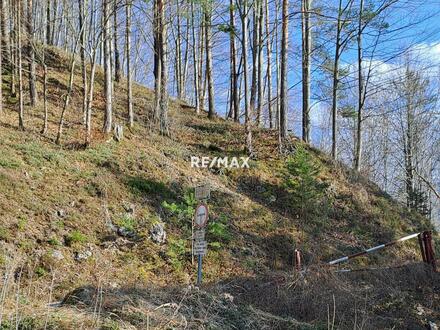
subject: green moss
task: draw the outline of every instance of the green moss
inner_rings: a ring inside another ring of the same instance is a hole
[[[16,146],[17,149],[22,152],[25,162],[30,165],[35,167],[39,167],[51,165],[51,166],[55,165],[58,167],[66,165],[65,154],[60,150],[51,150],[46,147],[40,143],[36,142],[30,142],[26,143],[23,143]]]
[[[127,215],[127,214],[117,220],[116,223],[118,226],[126,230],[126,231],[135,232],[137,228],[137,221],[131,215]]]
[[[66,245],[71,246],[77,244],[83,244],[87,242],[88,241],[88,237],[84,234],[77,230],[75,230],[73,231],[67,235],[65,239]]]

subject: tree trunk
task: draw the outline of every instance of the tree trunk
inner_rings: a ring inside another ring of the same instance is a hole
[[[165,17],[165,7],[164,0],[157,0],[158,4],[159,23],[160,57],[161,67],[160,102],[160,118],[159,116],[160,133],[165,136],[169,136],[168,107],[167,79],[167,35]]]
[[[110,27],[109,4],[110,0],[104,0],[103,7],[103,31],[104,53],[104,82],[105,104],[105,111],[103,131],[105,133],[110,133],[112,128],[112,87],[111,52],[111,44]]]
[[[339,77],[339,68],[340,50],[341,44],[340,44],[342,24],[342,0],[339,0],[337,26],[335,45],[335,51],[333,71],[333,76],[332,99],[332,153],[332,158],[336,160],[337,156],[337,115],[338,99]]]
[[[55,143],[58,145],[60,144],[63,131],[64,124],[65,114],[69,105],[70,99],[71,94],[73,89],[74,78],[75,66],[76,62],[75,58],[76,54],[74,52],[71,57],[70,68],[69,82],[67,91],[64,100],[64,102],[62,110],[58,127],[58,131]]]
[[[192,50],[193,60],[194,90],[194,102],[196,114],[200,114],[199,92],[199,80],[198,75],[199,77],[198,67],[199,69],[197,58],[197,49],[196,38],[194,12],[195,11],[194,7],[194,3],[195,2],[191,1],[191,17],[192,33],[191,31],[192,37]]]
[[[128,123],[130,128],[132,128],[134,123],[133,103],[132,96],[132,84],[131,61],[131,25],[132,5],[131,0],[126,0],[126,31],[125,35],[126,39],[126,55],[127,77],[127,99],[128,119]]]
[[[250,96],[250,108],[251,122],[254,118],[253,117],[255,113],[256,103],[257,98],[257,94],[258,64],[258,50],[259,46],[258,35],[259,10],[259,5],[262,0],[255,0],[253,3],[253,28],[252,52],[252,76]]]
[[[362,21],[364,0],[360,0],[360,5],[358,21],[358,33],[357,37],[358,63],[358,108],[357,121],[356,140],[355,159],[354,163],[355,167],[355,170],[359,172],[361,168],[362,146],[362,127],[363,113],[364,95],[365,91],[363,89],[364,85],[363,79],[362,64],[363,60],[362,37]]]
[[[6,0],[0,0],[0,7],[1,13],[0,17],[1,21],[1,25],[2,49],[4,50],[2,56],[3,54],[3,64],[10,64],[11,68],[13,67],[10,56],[10,52],[9,37],[7,33],[6,24],[7,21],[6,18],[7,9],[5,4]]]
[[[248,24],[248,11],[246,1],[242,3],[241,13],[242,33],[242,54],[243,72],[244,88],[245,110],[245,138],[246,142],[245,147],[246,151],[249,156],[253,156],[252,135],[251,124],[249,99],[248,92],[248,62],[247,60],[248,34],[247,28]]]
[[[211,4],[207,2],[205,10],[205,34],[206,56],[206,69],[208,88],[208,107],[209,105],[208,114],[208,118],[213,119],[215,114],[214,103],[214,86],[213,79],[212,56],[212,51],[211,20],[212,12]]]
[[[287,121],[286,119],[288,111],[287,89],[287,62],[288,40],[288,0],[283,0],[282,9],[282,44],[281,55],[280,90],[280,124],[279,131],[280,149],[282,150],[284,144],[287,136]]]
[[[51,45],[51,34],[52,36],[51,27],[51,0],[47,0],[46,3],[46,43],[47,45]],[[82,0],[78,0],[80,1]]]
[[[27,0],[27,25],[26,23],[28,36],[27,48],[29,76],[30,105],[33,107],[36,105],[38,96],[36,88],[35,55],[33,43],[34,41],[34,35],[33,12],[33,0]]]
[[[83,116],[83,120],[84,126],[86,123],[87,101],[87,78],[86,55],[86,47],[85,24],[85,7],[87,7],[87,2],[84,0],[78,0],[79,17],[80,39],[81,46],[80,51],[81,62],[82,76],[82,86]]]
[[[272,57],[271,50],[272,52],[270,36],[269,13],[270,15],[269,8],[269,1],[265,0],[265,17],[266,37],[266,41],[267,63],[267,105],[269,120],[269,127],[271,130],[274,126],[273,124],[272,101],[272,60],[271,55]]]
[[[118,19],[117,14],[118,4],[117,6],[118,1],[114,0],[113,12],[114,22],[114,49],[115,69],[115,80],[116,82],[120,82],[121,76],[121,70],[120,57],[118,41]]]
[[[44,54],[45,50],[43,50],[43,60],[42,58],[43,66],[43,98],[44,116],[44,120],[43,127],[41,131],[43,135],[47,133],[48,127],[48,113],[47,92],[47,81],[48,71],[47,66],[45,62],[45,56]]]
[[[11,79],[10,88],[12,97],[16,97],[17,92],[16,91],[16,82],[18,74],[18,55],[17,57],[18,51],[16,46],[17,44],[17,2],[13,6],[11,2],[9,7],[9,11],[11,20],[11,29],[9,47],[10,45],[10,57],[11,75]]]
[[[302,0],[302,91],[303,95],[302,124],[302,138],[305,143],[310,143],[310,82],[311,48],[311,25],[310,20],[311,0]]]
[[[22,7],[21,0],[16,2],[16,17],[15,21],[17,34],[17,39],[16,43],[17,47],[17,52],[18,72],[19,94],[19,129],[24,131],[25,127],[24,126],[24,109],[23,90],[23,86],[22,63],[22,38],[21,27]]]
[[[175,65],[175,69],[177,93],[178,99],[182,99],[183,92],[184,86],[183,87],[182,66],[182,48],[181,25],[180,1],[180,0],[176,0],[176,10],[177,10],[176,14],[177,24],[176,23],[177,35],[175,40],[176,52]]]
[[[237,67],[236,40],[235,42],[236,37],[235,32],[235,20],[233,0],[230,0],[230,24],[231,28],[230,37],[230,46],[231,68],[231,113],[230,117],[233,117],[235,122],[239,122],[239,114],[240,112],[238,86]]]
[[[91,125],[92,107],[94,92],[94,84],[96,68],[96,59],[97,53],[96,55],[97,50],[95,48],[91,57],[91,66],[90,81],[87,102],[86,124],[86,131],[85,144],[86,146],[90,145],[91,141]]]
[[[263,70],[262,71],[263,60],[262,55],[263,55],[262,51],[263,17],[263,0],[258,0],[258,11],[257,34],[257,45],[258,43],[257,52],[257,110],[257,126],[261,125],[262,104],[263,98],[263,80],[262,76]]]

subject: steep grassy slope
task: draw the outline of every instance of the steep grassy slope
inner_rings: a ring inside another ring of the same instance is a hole
[[[7,97],[7,108],[0,121],[0,261],[3,271],[12,275],[4,283],[5,295],[2,314],[13,320],[17,312],[35,328],[41,327],[47,315],[52,327],[72,328],[74,324],[102,328],[144,328],[147,321],[158,327],[182,326],[183,318],[194,328],[211,325],[215,328],[282,328],[307,326],[296,319],[318,326],[326,324],[329,300],[323,301],[320,309],[306,297],[319,288],[316,284],[323,278],[322,297],[344,296],[338,285],[350,285],[355,291],[357,279],[338,279],[319,266],[324,261],[430,227],[420,215],[407,212],[374,185],[339,165],[333,163],[324,155],[292,138],[289,155],[278,156],[275,133],[267,130],[255,130],[254,135],[256,154],[248,169],[191,169],[190,156],[243,156],[244,131],[240,125],[219,118],[209,121],[204,114],[196,116],[191,108],[178,101],[171,102],[172,137],[165,138],[148,129],[145,118],[151,108],[152,92],[140,86],[135,87],[135,107],[138,121],[131,132],[126,129],[124,141],[118,143],[100,133],[103,101],[101,85],[97,86],[93,120],[93,145],[86,149],[82,147],[80,72],[76,77],[72,103],[68,110],[65,135],[60,147],[53,143],[67,82],[66,57],[52,48],[49,86],[50,94],[50,123],[48,136],[41,136],[42,108],[26,108],[26,132],[18,131],[15,98]],[[209,293],[179,289],[195,281],[195,269],[190,255],[191,219],[195,204],[191,189],[199,183],[209,183],[213,189],[209,203],[211,213],[207,236],[210,246],[204,265],[204,279]],[[415,241],[356,261],[352,265],[396,265],[420,259]],[[317,270],[310,280],[294,277],[292,256],[295,248],[303,250],[305,264]],[[366,319],[382,313],[389,319],[389,325],[400,325],[407,316],[379,306],[377,310],[362,311]],[[125,83],[115,86],[116,122],[124,123],[124,97]],[[155,243],[150,236],[151,227],[164,222],[168,238],[164,244]],[[356,307],[351,311],[337,310],[336,323],[352,324]],[[83,287],[77,291],[78,299],[67,299],[64,307],[45,307],[48,301],[61,301],[70,291]],[[303,309],[274,308],[278,305],[292,304],[294,296],[303,298]],[[434,307],[424,306],[429,312],[411,315],[411,321],[421,325]],[[411,312],[424,296],[413,293],[406,296],[415,300],[406,306]],[[374,296],[368,285],[370,277],[358,288],[360,292]],[[431,287],[430,303],[439,302],[438,287]],[[429,271],[421,269],[418,276],[429,285]],[[392,295],[379,300],[385,305],[397,301]],[[278,289],[287,293],[283,298],[272,294]],[[359,297],[354,296],[340,306],[348,306]],[[410,282],[408,290],[417,290],[417,284]],[[72,306],[89,305],[79,312]],[[8,96],[8,75],[3,82]],[[102,83],[102,72],[98,71],[97,82]],[[225,292],[238,296],[234,302]],[[266,299],[255,299],[260,291]],[[14,295],[21,287],[20,300]],[[217,315],[209,306],[219,310]],[[169,301],[177,304],[164,306]]]

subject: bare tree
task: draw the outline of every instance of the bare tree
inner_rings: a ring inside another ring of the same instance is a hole
[[[241,21],[241,28],[242,32],[241,39],[241,46],[243,70],[244,90],[245,116],[245,146],[247,154],[251,156],[253,155],[252,135],[251,124],[251,111],[249,102],[248,87],[248,61],[247,57],[248,39],[248,17],[249,11],[246,1],[240,3],[236,0],[237,8],[239,9]]]
[[[310,73],[312,45],[312,40],[311,21],[310,17],[312,0],[301,0],[302,6],[302,76],[302,92],[303,96],[302,123],[302,139],[307,143],[311,142],[310,141]]]
[[[280,147],[282,150],[287,134],[287,115],[288,109],[287,90],[288,92],[287,83],[287,62],[288,40],[288,0],[283,0],[282,7],[282,44],[281,55],[280,86],[280,122],[279,133]]]
[[[206,1],[204,8],[205,33],[206,57],[206,69],[208,88],[208,118],[213,119],[215,114],[214,103],[214,84],[213,79],[212,56],[212,34],[211,36],[212,5],[210,1]]]
[[[16,40],[17,55],[18,71],[19,95],[19,128],[24,131],[25,128],[24,123],[24,109],[23,90],[23,86],[22,63],[22,31],[21,27],[22,7],[21,9],[22,4],[21,1],[16,1],[16,11],[15,9],[16,16],[14,20],[15,22],[15,30],[17,31]]]
[[[360,0],[360,3],[358,17],[357,49],[358,80],[358,110],[357,119],[356,142],[354,165],[356,171],[360,171],[361,166],[362,148],[362,129],[363,111],[363,107],[365,99],[364,94],[364,86],[362,66],[363,64],[363,50],[362,46],[363,26],[364,0]]]
[[[106,133],[110,133],[112,128],[112,87],[111,52],[111,44],[110,21],[110,11],[109,4],[110,0],[103,0],[103,32],[104,54],[104,82],[105,104],[104,122],[103,131]]]
[[[159,127],[161,135],[169,136],[168,107],[167,78],[167,36],[165,18],[165,0],[155,0],[154,5],[154,18],[153,22],[154,38],[154,49],[155,63],[154,67],[155,81],[155,105],[153,121],[159,120]]]
[[[114,69],[115,80],[116,82],[120,82],[121,76],[121,69],[120,56],[118,40],[118,0],[114,0],[113,7],[113,11],[114,25],[113,23],[114,33],[113,37],[114,45],[114,65],[115,71]]]
[[[33,9],[33,0],[27,0],[27,19],[26,23],[27,31],[27,47],[26,45],[28,59],[29,81],[30,103],[33,108],[37,104],[37,99],[36,80],[35,55],[33,43],[34,39]]]
[[[126,0],[126,29],[125,33],[126,43],[126,56],[127,78],[127,99],[128,119],[128,123],[130,128],[132,128],[134,123],[133,102],[132,90],[131,55],[131,22],[132,8],[132,4],[131,0]]]
[[[200,103],[199,88],[200,90],[199,83],[199,70],[198,55],[196,37],[195,14],[194,1],[191,1],[191,22],[192,48],[193,66],[193,70],[194,82],[193,80],[194,88],[194,101],[196,114],[200,114]]]

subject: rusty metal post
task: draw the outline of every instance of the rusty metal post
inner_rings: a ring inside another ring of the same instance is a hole
[[[418,236],[419,245],[421,254],[422,256],[423,262],[427,263],[426,262],[426,256],[424,244],[423,237],[423,233],[420,233]]]
[[[301,262],[301,251],[299,249],[295,249],[294,253],[295,261],[295,270],[298,272],[300,272],[302,267]]]
[[[436,261],[434,251],[432,244],[432,235],[431,231],[427,231],[426,234],[426,243],[427,245],[426,250],[428,251],[429,255],[429,263],[432,267],[434,272],[436,272]]]

